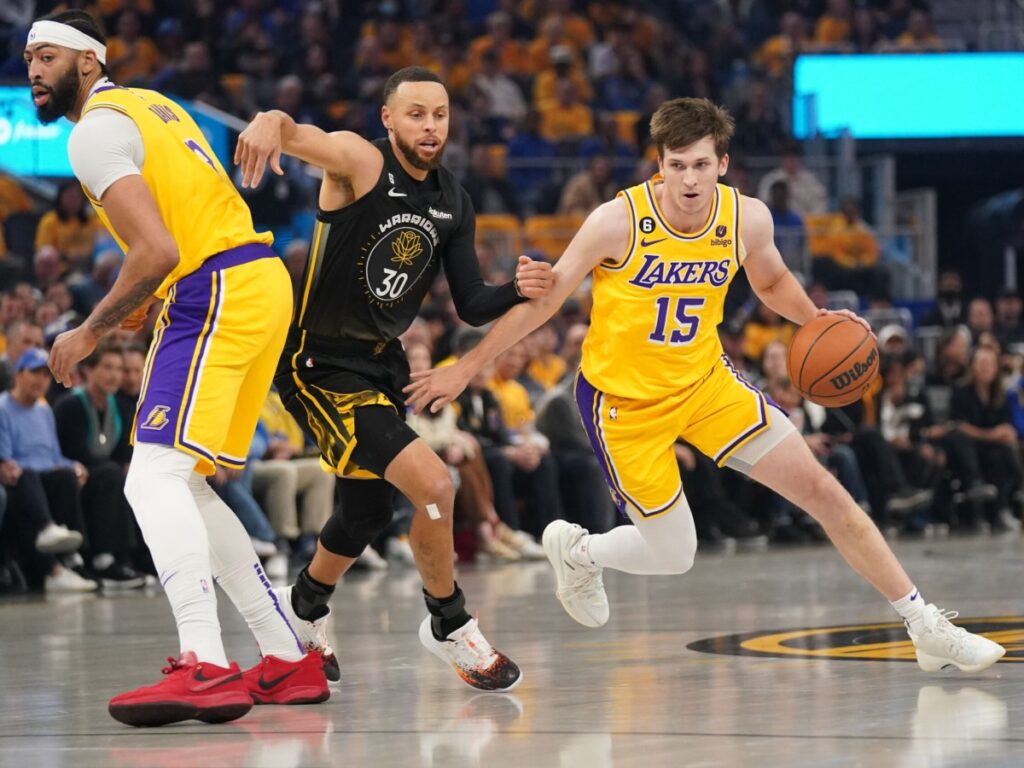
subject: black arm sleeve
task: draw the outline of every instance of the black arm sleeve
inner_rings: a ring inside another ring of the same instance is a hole
[[[513,281],[497,287],[489,285],[483,281],[475,248],[475,211],[466,190],[462,190],[462,201],[460,214],[461,225],[446,247],[442,259],[445,273],[456,309],[460,318],[471,325],[478,326],[491,322],[524,300],[516,293]]]
[[[75,395],[67,393],[56,403],[53,409],[61,452],[67,458],[84,464],[88,462],[89,455],[88,446],[88,421],[82,405]]]

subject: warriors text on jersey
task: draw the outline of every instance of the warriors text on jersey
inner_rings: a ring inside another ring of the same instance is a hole
[[[170,286],[185,276],[198,270],[207,258],[239,246],[252,243],[273,243],[272,234],[255,232],[250,212],[197,125],[181,106],[157,92],[111,85],[97,89],[86,104],[82,115],[96,109],[113,109],[131,118],[139,128],[145,148],[145,159],[141,174],[157,205],[162,220],[178,246],[179,263],[156,291],[157,297],[164,298]],[[102,205],[86,187],[85,192],[100,218],[124,251],[128,248],[112,228]]]
[[[681,390],[703,378],[722,357],[722,349],[717,330],[722,318],[726,292],[745,255],[740,238],[740,195],[736,189],[720,184],[716,187],[708,220],[697,233],[682,233],[672,228],[661,212],[654,193],[660,181],[656,178],[620,192],[626,203],[632,223],[628,249],[619,261],[603,263],[593,271],[593,305],[590,328],[583,347],[582,370],[587,380],[599,390],[624,397],[652,400]]]
[[[457,245],[473,247],[474,230],[473,209],[467,193],[461,189],[450,172],[442,167],[419,183],[403,170],[386,139],[374,142],[385,158],[375,189],[339,211],[319,211],[306,270],[296,295],[297,327],[321,339],[340,338],[381,343],[390,341],[409,328],[441,267],[443,253]]]

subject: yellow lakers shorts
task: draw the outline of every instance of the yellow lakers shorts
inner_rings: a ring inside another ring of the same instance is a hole
[[[153,342],[147,357],[133,432],[134,441],[167,445],[197,457],[196,471],[211,476],[217,463],[230,468],[242,468],[284,344],[292,312],[291,280],[282,262],[266,244],[249,244],[210,257],[200,268],[172,285],[155,329]]]
[[[582,421],[617,506],[624,515],[630,505],[643,518],[651,518],[665,513],[675,505],[683,492],[681,478],[674,450],[676,440],[682,438],[722,465],[742,446],[769,429],[771,416],[765,395],[743,378],[724,355],[703,379],[671,396],[656,400],[631,399],[602,392],[591,384],[580,371],[576,379],[575,394]]]

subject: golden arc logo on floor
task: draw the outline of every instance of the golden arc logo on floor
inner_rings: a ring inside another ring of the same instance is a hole
[[[915,650],[901,622],[856,625],[723,635],[696,641],[686,646],[691,650],[708,653],[748,656],[787,657],[888,661],[915,661]],[[1008,652],[1001,662],[1024,662],[1024,617],[1012,617],[958,618],[954,622],[974,633],[981,634],[1004,646]]]

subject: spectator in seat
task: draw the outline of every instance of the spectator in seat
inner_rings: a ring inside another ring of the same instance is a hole
[[[543,559],[544,555],[541,546],[525,532],[513,530],[500,519],[495,506],[494,489],[481,446],[473,435],[458,428],[456,410],[449,404],[436,414],[428,410],[418,415],[408,414],[409,424],[456,473],[458,478],[455,506],[456,522],[473,529],[477,539],[477,548],[497,560]],[[413,344],[406,349],[411,372],[427,370],[431,367],[430,352],[425,344]]]
[[[976,346],[983,334],[994,332],[995,319],[992,306],[986,298],[978,296],[970,300],[967,309],[966,324],[972,340]]]
[[[557,45],[552,47],[549,56],[550,65],[541,71],[534,80],[533,91],[533,104],[540,105],[549,102],[556,97],[558,83],[567,80],[575,84],[577,96],[584,102],[590,102],[593,98],[593,90],[590,83],[577,63],[572,49],[564,45]]]
[[[527,103],[518,84],[501,70],[498,52],[493,49],[485,52],[482,58],[482,67],[473,79],[473,87],[486,95],[488,102],[488,116],[507,122],[513,122],[522,119],[527,111]]]
[[[802,52],[806,52],[812,42],[808,36],[806,19],[797,11],[788,11],[781,16],[780,33],[771,37],[753,54],[753,61],[773,78],[778,79],[789,72],[795,57]]]
[[[258,459],[252,462],[252,486],[254,494],[263,500],[263,505],[275,533],[294,542],[303,535],[318,535],[333,511],[336,477],[322,470],[317,456],[309,450],[300,427],[286,410],[276,390],[272,389],[268,394],[261,413],[258,427],[266,442],[266,449]]]
[[[1017,345],[1024,344],[1024,325],[1021,321],[1022,313],[1024,307],[1020,295],[1016,289],[1005,287],[997,295],[995,307],[995,322],[993,330],[1004,352],[1012,353]]]
[[[613,198],[617,191],[615,182],[612,176],[612,160],[606,155],[594,155],[589,160],[587,169],[576,174],[567,181],[561,195],[557,213],[565,215],[573,214],[585,217],[602,204]]]
[[[484,144],[478,144],[472,147],[470,155],[470,168],[462,183],[473,203],[476,214],[512,214],[516,216],[522,216],[522,207],[515,188],[507,179],[501,177],[497,163],[488,146]]]
[[[142,35],[141,19],[135,10],[127,9],[120,14],[117,23],[117,35],[107,40],[107,65],[113,81],[126,86],[144,82],[157,71],[160,60],[160,54],[155,44],[149,37]]]
[[[62,183],[58,190],[54,208],[43,215],[36,228],[35,246],[37,253],[46,245],[56,248],[61,262],[61,271],[88,270],[98,235],[103,229],[102,225],[87,207],[84,193],[79,183],[73,180]]]
[[[468,56],[469,66],[473,72],[483,71],[485,54],[490,51],[497,52],[501,71],[514,76],[523,72],[525,65],[522,43],[512,37],[513,19],[509,14],[503,11],[495,11],[486,18],[487,33],[474,39],[470,44]]]
[[[557,82],[555,97],[538,105],[541,117],[540,134],[546,139],[557,144],[593,134],[594,127],[592,111],[580,99],[575,85],[571,80],[563,79]]]
[[[545,445],[537,440],[525,441],[506,427],[498,399],[488,386],[494,375],[494,365],[488,365],[481,369],[457,400],[459,415],[459,428],[472,434],[480,444],[493,483],[495,508],[502,521],[512,530],[524,530],[537,537],[548,523],[562,515],[555,466]]]
[[[579,156],[588,159],[596,155],[603,154],[613,159],[616,167],[613,172],[616,183],[619,187],[625,187],[628,183],[637,154],[635,147],[619,138],[618,127],[614,114],[606,112],[599,115],[597,119],[597,134],[581,143],[579,150]]]
[[[131,422],[125,423],[115,397],[123,375],[123,353],[120,348],[103,344],[80,363],[85,384],[64,395],[54,406],[54,416],[61,452],[64,456],[84,466],[88,474],[81,493],[82,510],[88,534],[91,572],[105,588],[133,588],[145,586],[145,578],[131,567],[130,562],[139,543],[135,538],[134,516],[123,492],[125,475],[130,457],[129,437]]]
[[[24,553],[30,541],[38,551],[73,552],[83,544],[85,527],[82,515],[80,490],[89,477],[85,467],[61,454],[52,410],[43,397],[52,380],[47,366],[48,356],[42,348],[30,348],[21,355],[16,364],[14,382],[11,390],[0,395],[0,457],[2,464],[0,479],[8,489],[9,507],[6,515],[7,525],[14,524]],[[55,591],[94,591],[99,587],[95,581],[84,579],[69,566],[80,568],[85,564],[76,552],[68,557],[67,565],[48,557],[40,561],[45,577],[45,588]]]
[[[780,179],[772,184],[769,189],[768,207],[773,220],[775,244],[787,265],[798,270],[802,267],[805,241],[803,219],[790,207],[788,182]]]
[[[832,290],[849,289],[874,299],[889,299],[889,280],[888,273],[880,262],[880,251],[877,239],[862,217],[860,202],[854,198],[846,198],[841,207],[842,218],[828,236],[829,247],[828,253],[816,255],[813,263],[814,277]]]
[[[508,169],[507,178],[512,183],[528,206],[534,208],[544,186],[549,181],[551,176],[549,160],[554,159],[556,152],[555,145],[540,134],[541,117],[537,110],[531,109],[517,126],[516,132],[509,141],[506,159]]]
[[[814,41],[820,46],[833,47],[848,40],[852,33],[852,20],[850,4],[850,0],[828,0],[826,12],[819,17],[816,23]]]
[[[826,190],[816,175],[804,166],[799,145],[791,142],[786,145],[780,167],[769,171],[761,180],[758,186],[757,196],[766,203],[771,203],[771,186],[779,181],[784,181],[788,188],[790,206],[796,214],[803,218],[811,214],[820,214],[825,213],[828,201]]]
[[[44,343],[43,328],[29,320],[16,320],[6,327],[6,349],[4,354],[0,359],[0,392],[8,390],[13,383],[16,363],[24,352],[35,347],[42,347]]]
[[[966,319],[961,275],[955,270],[943,270],[939,275],[936,293],[936,304],[922,317],[921,326],[939,326],[948,328],[962,324]]]
[[[896,39],[895,44],[896,49],[905,52],[936,52],[945,50],[946,46],[942,39],[934,31],[930,15],[926,9],[918,7],[911,9],[907,17],[907,29]]]
[[[762,80],[752,78],[746,87],[746,99],[737,111],[736,122],[744,128],[737,136],[738,141],[733,141],[733,151],[738,155],[760,155],[775,154],[781,150],[785,142],[785,135],[781,117],[768,84]]]
[[[999,493],[994,502],[990,522],[994,527],[1006,530],[1021,530],[1019,515],[1013,511],[1014,496],[1020,489],[1024,477],[1017,434],[1013,426],[1008,402],[999,369],[998,354],[992,349],[980,347],[972,354],[967,382],[954,390],[950,406],[950,416],[964,433],[972,439],[978,452],[980,465],[986,481],[997,487]]]

